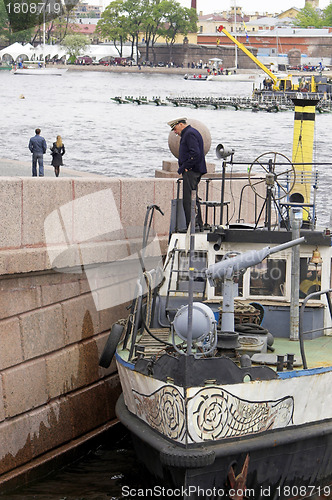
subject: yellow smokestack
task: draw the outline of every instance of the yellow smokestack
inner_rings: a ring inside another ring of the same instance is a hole
[[[295,107],[293,143],[292,163],[301,163],[301,165],[295,165],[296,177],[296,181],[291,194],[290,200],[296,202],[301,202],[305,204],[310,204],[311,178],[312,168],[313,152],[315,117],[315,112],[316,104],[320,101],[317,99],[300,99],[294,98],[293,100]],[[302,219],[307,220],[309,214],[308,210],[304,210]]]

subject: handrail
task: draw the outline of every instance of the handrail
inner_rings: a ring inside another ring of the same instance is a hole
[[[314,292],[306,296],[302,304],[300,309],[299,322],[299,337],[300,347],[302,362],[304,369],[308,369],[304,348],[304,342],[303,335],[311,332],[303,332],[303,319],[305,307],[308,301],[309,300],[315,297],[319,297],[324,294],[326,294],[330,313],[332,318],[332,306],[330,298],[328,295],[328,293],[332,292],[332,288],[326,290]]]

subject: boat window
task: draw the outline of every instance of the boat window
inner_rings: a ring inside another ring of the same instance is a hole
[[[243,274],[240,274],[239,276],[234,279],[237,280],[238,284],[238,297],[243,297]],[[222,296],[222,286],[223,280],[218,280],[216,285],[215,288],[215,296]],[[216,263],[221,261],[223,257],[223,255],[216,255],[215,261]]]
[[[286,290],[285,284],[286,280],[286,259],[267,259],[250,269],[250,295],[265,296],[285,296]]]
[[[188,289],[189,275],[188,271],[189,267],[189,252],[182,251],[178,253],[178,271],[177,290],[184,291]],[[204,289],[204,285],[206,280],[205,275],[205,270],[207,266],[207,252],[199,251],[195,251],[193,258],[193,266],[195,270],[194,275],[194,282],[202,284],[202,289]],[[195,286],[195,291],[202,291],[197,289],[197,286]]]
[[[311,258],[309,257],[307,258],[300,258],[300,298],[304,298],[308,295],[316,291],[321,291],[321,264],[314,264],[310,262]],[[320,297],[317,297],[315,299],[319,301]]]

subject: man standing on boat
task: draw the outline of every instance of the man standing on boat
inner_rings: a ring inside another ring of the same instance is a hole
[[[197,207],[196,224],[196,230],[201,231],[203,228],[203,224],[197,191],[201,176],[207,172],[205,158],[203,139],[199,131],[188,124],[186,118],[180,118],[167,123],[175,133],[181,137],[180,141],[178,161],[178,173],[183,175],[183,204],[185,215],[187,228],[189,227],[191,216],[191,196],[192,190],[196,190],[196,203]]]
[[[44,176],[43,156],[47,150],[47,145],[45,139],[40,135],[41,131],[38,127],[35,131],[35,136],[30,138],[28,147],[32,154],[32,176],[37,176],[37,160],[39,167],[39,176]]]

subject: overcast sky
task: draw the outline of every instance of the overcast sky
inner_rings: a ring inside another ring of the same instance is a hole
[[[242,7],[243,13],[253,13],[257,11],[260,13],[269,12],[273,13],[284,11],[292,7],[303,8],[305,4],[305,0],[279,0],[276,2],[263,0],[197,0],[197,12],[203,11],[203,14],[207,14],[225,10],[229,10],[232,5],[234,5],[234,1],[238,7]],[[319,7],[322,9],[330,4],[330,0],[319,0]],[[185,7],[191,7],[191,0],[178,0],[181,5]]]

